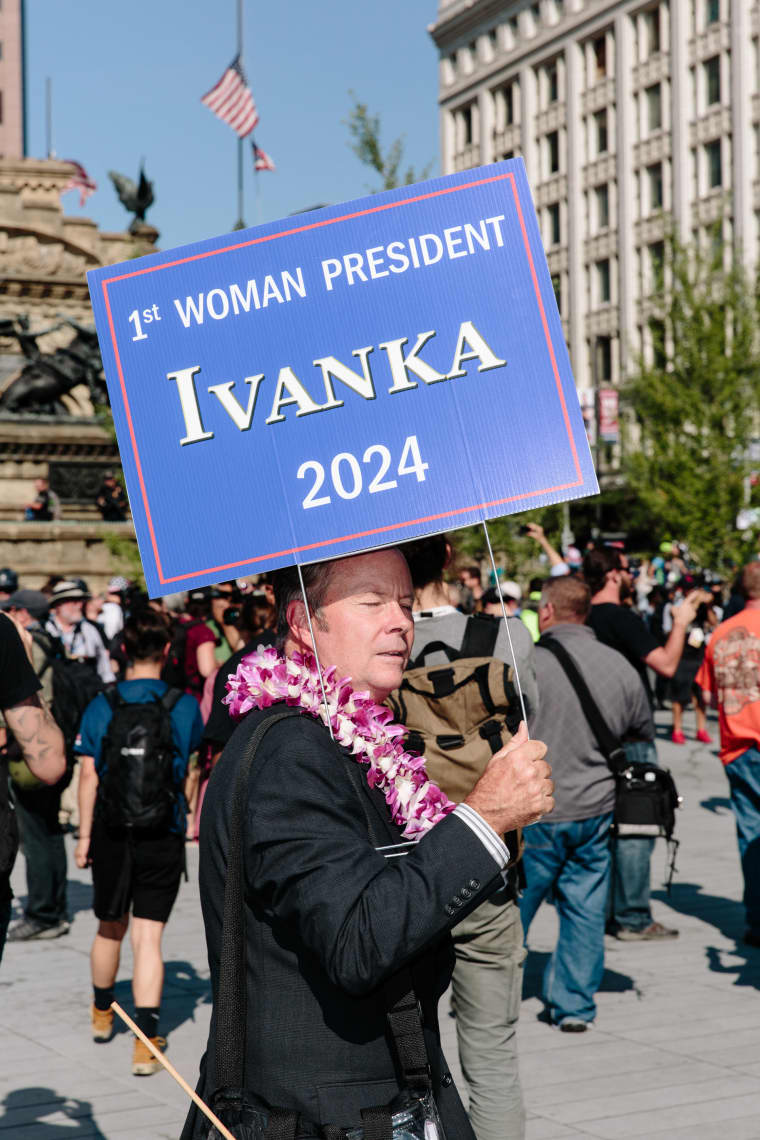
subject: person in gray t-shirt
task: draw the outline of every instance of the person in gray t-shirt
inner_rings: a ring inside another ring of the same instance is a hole
[[[524,829],[524,864],[527,883],[520,906],[525,935],[542,900],[553,895],[559,919],[559,938],[544,975],[543,996],[550,1019],[565,1032],[581,1032],[594,1022],[596,1010],[594,995],[600,985],[604,967],[604,929],[610,877],[610,834],[615,796],[614,780],[569,679],[553,654],[539,643],[534,650],[540,707],[531,721],[531,734],[547,743],[555,784],[555,808],[548,822],[541,822]],[[557,639],[574,659],[610,729],[618,738],[653,740],[655,727],[645,689],[635,670],[621,654],[600,643],[585,622],[590,608],[590,589],[581,579],[563,576],[546,582],[538,612],[541,635]]]

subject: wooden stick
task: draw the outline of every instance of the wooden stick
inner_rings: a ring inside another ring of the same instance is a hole
[[[146,1046],[164,1068],[182,1088],[216,1128],[225,1140],[236,1140],[232,1134],[198,1095],[182,1077],[164,1055],[139,1028],[115,1000],[111,1004],[111,1009],[123,1020],[132,1031]]]

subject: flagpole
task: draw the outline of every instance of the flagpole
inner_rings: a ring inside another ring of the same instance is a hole
[[[243,148],[243,138],[237,138],[237,187],[238,219],[235,226],[237,230],[245,228],[245,223],[243,215],[244,183]],[[243,0],[237,0],[237,53],[242,66],[243,42]]]

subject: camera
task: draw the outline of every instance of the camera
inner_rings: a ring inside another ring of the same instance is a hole
[[[236,625],[240,619],[241,611],[239,604],[234,604],[227,607],[222,616],[222,624],[231,626]]]

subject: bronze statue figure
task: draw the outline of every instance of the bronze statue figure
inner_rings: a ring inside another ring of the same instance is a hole
[[[65,318],[56,325],[33,334],[29,332],[29,318],[0,319],[0,335],[15,336],[28,360],[21,372],[0,396],[0,412],[27,412],[56,415],[70,413],[60,398],[81,384],[86,384],[93,406],[107,404],[108,400],[97,336],[95,328],[83,325],[71,318]],[[52,353],[42,354],[36,344],[37,337],[66,325],[70,326],[77,334],[67,347],[59,347]]]
[[[135,233],[140,223],[145,222],[145,214],[155,199],[153,188],[153,183],[146,178],[142,164],[141,164],[138,183],[126,176],[114,171],[107,172],[115,188],[120,201],[126,209],[135,215],[129,227],[129,233]]]

